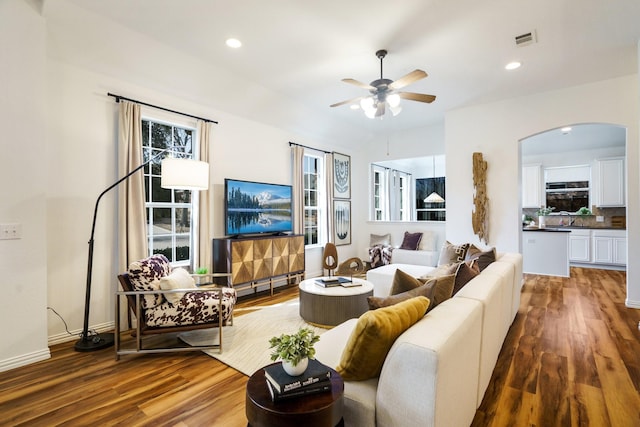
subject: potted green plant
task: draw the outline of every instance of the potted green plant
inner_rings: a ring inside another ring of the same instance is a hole
[[[538,216],[538,225],[541,229],[545,227],[545,216],[549,215],[554,209],[555,211],[555,207],[545,207],[541,206],[536,213]]]
[[[297,376],[302,374],[306,370],[309,358],[313,359],[315,355],[314,344],[319,341],[320,336],[310,329],[306,328],[301,328],[294,334],[283,334],[279,336],[274,336],[269,340],[270,348],[274,349],[271,354],[271,360],[276,360],[281,359],[283,368],[290,376]]]

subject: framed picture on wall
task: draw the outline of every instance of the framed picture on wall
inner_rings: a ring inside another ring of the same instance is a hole
[[[334,186],[333,197],[335,198],[350,199],[350,156],[334,152],[333,155],[333,176]]]
[[[351,202],[347,200],[334,200],[334,242],[336,246],[343,245],[347,245],[351,244],[351,227],[350,214]]]

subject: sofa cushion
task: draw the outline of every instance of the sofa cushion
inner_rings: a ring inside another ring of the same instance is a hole
[[[370,310],[373,310],[394,305],[400,302],[419,296],[430,298],[433,291],[433,285],[429,283],[404,292],[386,297],[377,297],[371,296],[367,297],[368,306]]]
[[[424,287],[418,291],[416,291],[414,296],[423,295],[431,301],[427,311],[430,311],[442,302],[452,297],[455,281],[455,274],[451,274],[434,277],[428,276],[426,277],[416,278],[398,269],[394,276],[393,284],[391,289],[390,296],[400,295]],[[384,299],[373,299],[368,308],[372,309],[372,304],[375,306],[379,305],[386,306],[385,303],[391,304],[399,302],[404,297],[395,298],[384,301]]]
[[[410,233],[405,231],[402,244],[401,243],[400,249],[413,250],[417,250],[419,246],[420,241],[422,237],[422,233],[420,232],[414,233]]]
[[[183,289],[196,288],[195,279],[183,268],[175,268],[169,275],[161,278],[159,283],[160,289],[164,290]],[[174,293],[165,293],[164,296],[170,304],[175,305],[182,299],[185,294],[184,292],[178,292]]]
[[[466,261],[474,260],[478,265],[481,272],[490,264],[496,260],[496,251],[494,247],[484,252],[481,248],[476,247],[475,245],[471,244],[465,256]]]
[[[341,358],[336,370],[344,380],[364,380],[379,376],[386,356],[396,338],[416,322],[423,317],[429,305],[429,300],[424,297],[415,297],[392,306],[366,312],[358,320],[342,353]]]
[[[163,254],[155,254],[145,259],[133,262],[129,265],[128,272],[129,278],[134,290],[139,291],[152,291],[160,289],[160,278],[169,275],[171,271],[171,266],[168,259]],[[141,304],[145,309],[155,307],[163,303],[165,300],[162,294],[149,294],[143,296]]]
[[[370,247],[378,245],[385,246],[390,246],[391,244],[391,236],[388,232],[388,234],[382,235],[370,234],[370,243],[369,245]]]
[[[465,243],[460,245],[456,245],[446,241],[441,248],[440,257],[438,262],[438,266],[464,261],[467,251],[469,247],[469,243]]]

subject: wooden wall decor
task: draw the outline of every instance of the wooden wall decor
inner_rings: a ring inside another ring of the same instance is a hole
[[[484,161],[482,153],[476,152],[473,155],[473,173],[474,195],[474,210],[472,213],[472,220],[473,230],[476,235],[488,245],[489,236],[488,229],[489,218],[488,213],[488,201],[486,183],[487,162]]]

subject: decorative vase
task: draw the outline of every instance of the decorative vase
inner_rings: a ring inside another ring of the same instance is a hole
[[[308,364],[308,358],[304,357],[306,358],[301,359],[297,365],[293,366],[291,362],[283,360],[282,363],[283,368],[288,375],[293,376],[298,376],[303,374],[307,368]]]
[[[545,228],[545,217],[543,216],[539,216],[538,218],[539,228]]]

